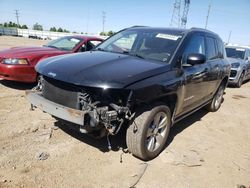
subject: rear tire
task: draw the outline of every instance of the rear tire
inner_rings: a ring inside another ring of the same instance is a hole
[[[207,107],[208,111],[213,112],[217,111],[220,107],[223,101],[223,96],[225,88],[225,85],[222,83],[218,89],[212,100],[213,101],[209,104],[208,105]]]
[[[168,137],[171,125],[171,114],[170,110],[167,106],[163,105],[159,105],[157,106],[153,106],[148,109],[144,109],[139,110],[133,122],[127,130],[126,141],[129,151],[135,156],[143,160],[149,160],[154,158],[159,155],[162,150],[164,149],[166,141]]]

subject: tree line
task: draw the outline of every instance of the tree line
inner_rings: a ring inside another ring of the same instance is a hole
[[[108,32],[101,32],[100,35],[105,36],[110,36],[116,33],[114,31],[110,31]]]
[[[0,23],[0,26],[6,27],[10,27],[24,29],[29,29],[27,25],[20,25],[10,21],[11,22],[6,22],[2,23],[4,24]],[[62,27],[57,28],[53,26],[53,27],[50,28],[49,31],[54,32],[63,32],[68,33],[71,31],[61,28]],[[43,31],[43,26],[41,24],[35,23],[32,27],[33,30]],[[112,31],[108,31],[110,32],[101,32],[100,35],[105,36],[110,36],[116,33]],[[77,34],[79,32],[74,31],[72,32]],[[84,34],[82,31],[81,34]],[[85,34],[87,34],[86,32]]]
[[[10,21],[9,23],[6,22],[2,24],[1,22],[0,25],[0,26],[9,27],[13,27],[23,29],[28,29],[27,25],[19,25],[15,23]]]
[[[27,25],[19,25],[15,23],[10,21],[11,22],[6,23],[8,22],[6,22],[2,24],[0,22],[0,26],[7,27],[11,27],[23,29],[29,29]],[[50,31],[57,32],[65,32],[69,33],[69,31],[65,29],[63,29],[60,27],[57,29],[56,27],[52,27],[51,26]],[[43,26],[41,24],[35,23],[32,28],[34,30],[44,31],[43,30]]]

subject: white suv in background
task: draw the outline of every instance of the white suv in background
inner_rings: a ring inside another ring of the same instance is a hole
[[[250,79],[250,47],[236,46],[226,46],[225,48],[228,59],[231,64],[231,71],[229,80],[229,84],[234,85],[237,87],[241,87],[242,83],[246,80]]]

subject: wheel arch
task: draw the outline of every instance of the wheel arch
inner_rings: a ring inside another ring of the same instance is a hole
[[[171,94],[167,95],[156,100],[163,103],[167,105],[169,108],[171,112],[172,117],[174,113],[177,105],[178,98],[177,94]]]
[[[229,79],[229,76],[225,76],[222,80],[220,86],[222,84],[226,87],[227,87]]]
[[[175,93],[170,93],[172,94],[165,95],[151,101],[150,101],[143,103],[137,104],[137,105],[136,109],[140,109],[142,108],[147,109],[147,107],[151,106],[162,105],[166,105],[170,110],[172,120],[172,124],[174,122],[174,118],[176,110],[178,106],[178,95]]]

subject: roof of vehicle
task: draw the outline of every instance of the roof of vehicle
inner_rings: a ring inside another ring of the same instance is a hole
[[[157,27],[141,26],[133,26],[124,30],[130,29],[129,30],[137,29],[146,30],[144,29],[148,30],[157,31],[155,30],[160,31],[168,31],[179,34],[183,34],[191,32],[202,32],[211,34],[218,37],[220,36],[218,34],[206,29],[193,27],[194,28],[187,29],[177,28],[169,27],[163,28],[165,27]]]
[[[248,46],[232,45],[227,45],[224,47],[231,48],[237,48],[250,49],[250,47]]]
[[[70,35],[68,36],[64,36],[67,37],[72,37],[86,39],[99,39],[103,40],[104,39],[99,36],[94,36],[80,35]]]
[[[134,30],[132,29],[141,30],[146,30],[157,31],[155,30],[160,31],[167,31],[165,30],[170,31],[182,33],[187,31],[186,29],[172,28],[155,27],[141,26],[134,26],[132,27],[124,29],[127,30]]]
[[[219,36],[218,34],[212,31],[206,29],[193,27],[190,29],[188,30],[191,31],[196,31],[209,33],[214,35]]]

